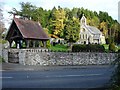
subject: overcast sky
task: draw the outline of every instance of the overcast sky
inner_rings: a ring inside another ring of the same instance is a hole
[[[12,15],[11,17],[7,12],[12,10],[12,8],[17,8],[15,9],[20,10],[20,4],[18,3],[23,2],[31,2],[31,4],[37,6],[37,7],[41,7],[48,10],[48,9],[52,9],[54,6],[58,7],[56,6],[60,6],[64,8],[65,7],[67,7],[71,9],[74,7],[78,7],[79,8],[84,7],[82,8],[88,9],[94,11],[98,11],[96,12],[103,11],[108,12],[109,15],[113,17],[111,18],[118,20],[118,3],[120,0],[0,0],[0,8],[1,6],[4,12],[3,13],[5,20],[4,19],[6,28],[10,27],[9,26],[8,22],[11,22]]]

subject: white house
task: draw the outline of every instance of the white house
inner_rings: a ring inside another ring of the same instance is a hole
[[[77,43],[78,44],[105,44],[106,42],[105,41],[105,37],[99,29],[93,26],[90,26],[86,24],[86,19],[84,15],[84,13],[80,21],[81,28],[80,26],[80,38]]]

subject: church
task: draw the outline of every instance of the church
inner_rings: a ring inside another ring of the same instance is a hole
[[[93,26],[91,26],[87,25],[86,21],[86,17],[84,15],[84,13],[80,21],[80,35],[79,33],[80,37],[80,38],[77,42],[77,44],[105,44],[106,42],[105,41],[105,37],[99,29]]]

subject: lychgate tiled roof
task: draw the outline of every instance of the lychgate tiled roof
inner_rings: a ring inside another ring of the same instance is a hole
[[[14,18],[13,21],[12,25],[15,21],[15,23],[16,25],[23,37],[23,38],[28,39],[49,39],[49,38],[45,32],[43,30],[41,26],[38,22],[30,21],[32,20],[27,20],[16,18]],[[10,28],[9,31],[11,28],[10,26]]]

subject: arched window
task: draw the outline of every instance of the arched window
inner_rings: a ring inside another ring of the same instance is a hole
[[[83,39],[83,35],[82,34],[80,35],[81,39]]]

